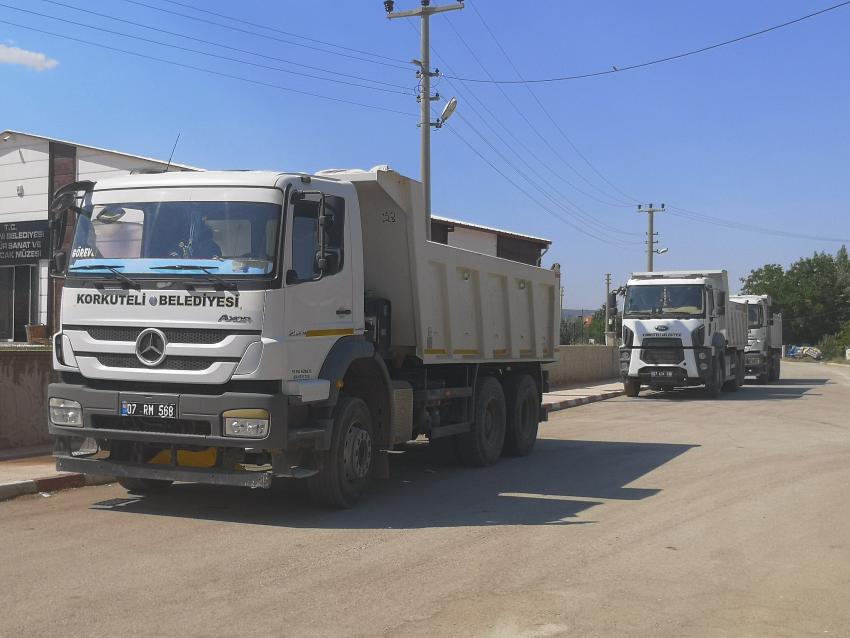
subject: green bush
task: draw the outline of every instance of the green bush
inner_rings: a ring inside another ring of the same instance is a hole
[[[816,346],[822,353],[824,359],[832,359],[843,355],[843,350],[839,344],[837,335],[824,335]]]

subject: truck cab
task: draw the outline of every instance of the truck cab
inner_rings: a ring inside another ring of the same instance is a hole
[[[743,350],[745,343],[745,327],[744,306],[729,302],[726,271],[635,272],[627,283],[623,315],[623,344],[620,350],[620,368],[627,396],[637,396],[642,386],[667,390],[679,387],[703,385],[713,397],[723,389],[734,390],[743,382]]]

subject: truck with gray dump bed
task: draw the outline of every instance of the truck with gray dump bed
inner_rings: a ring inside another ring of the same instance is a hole
[[[61,379],[49,386],[49,430],[55,437],[57,469],[115,476],[131,491],[154,492],[180,481],[267,488],[274,479],[305,479],[317,504],[348,507],[359,499],[373,474],[387,472],[387,451],[422,434],[432,440],[451,439],[462,462],[475,466],[493,465],[501,455],[529,455],[535,443],[547,381],[541,364],[554,360],[559,340],[559,268],[546,269],[428,241],[421,185],[383,166],[371,170],[325,171],[314,175],[268,172],[210,172],[139,175],[73,184],[58,193],[52,206],[53,274],[63,278],[60,331],[54,336],[54,366]]]
[[[772,313],[772,301],[769,295],[737,295],[730,298],[735,302],[747,304],[748,320],[748,339],[745,354],[745,362],[746,374],[755,376],[759,384],[763,384],[779,380],[782,354],[782,314]]]

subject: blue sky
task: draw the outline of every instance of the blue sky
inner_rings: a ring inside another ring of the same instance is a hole
[[[646,220],[631,203],[661,202],[718,217],[793,233],[850,239],[850,6],[773,33],[676,62],[594,78],[534,86],[534,91],[559,126],[604,179],[578,155],[521,84],[503,88],[520,112],[493,86],[440,79],[436,90],[459,99],[457,113],[446,128],[433,134],[433,208],[435,213],[551,238],[554,243],[545,263],[561,262],[567,307],[597,307],[604,299],[604,272],[612,272],[617,284],[645,266],[642,243]],[[268,83],[401,111],[410,115],[374,110],[238,81],[97,48],[0,23],[0,44],[20,48],[59,62],[55,66],[27,58],[28,64],[0,64],[0,78],[6,88],[0,101],[0,126],[156,157],[167,157],[178,131],[182,135],[174,160],[207,168],[261,168],[304,171],[385,164],[414,177],[420,172],[414,97],[332,83],[206,57],[21,13],[0,5],[3,20]],[[432,45],[440,59],[435,65],[460,77],[482,78],[485,73],[450,26],[454,27],[492,75],[514,80],[515,74],[471,7],[475,5],[525,78],[605,70],[697,48],[804,15],[832,3],[795,0],[629,1],[625,0],[516,2],[468,0],[466,9],[432,19]],[[180,0],[291,33],[404,61],[418,56],[418,35],[403,21],[387,21],[380,0],[288,2]],[[838,243],[746,233],[664,213],[656,216],[656,229],[669,253],[656,258],[656,269],[726,267],[734,281],[762,263],[788,263],[815,250],[836,251]],[[352,59],[162,13],[124,0],[61,0],[66,4],[269,56],[396,85],[409,92],[417,85],[412,70]],[[328,76],[294,65],[222,49],[85,14],[41,0],[1,0],[6,5],[253,62]],[[502,177],[463,144],[454,133],[462,135],[509,178]],[[143,0],[148,5],[205,17],[166,0]],[[328,47],[229,21],[230,25],[313,46]],[[468,127],[470,122],[525,176],[521,176]],[[415,0],[396,0],[397,10],[416,6]],[[541,208],[543,203],[569,224]],[[492,128],[511,146],[504,147]]]

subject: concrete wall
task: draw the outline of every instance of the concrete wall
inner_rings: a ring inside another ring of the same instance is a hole
[[[52,353],[48,350],[0,350],[0,450],[40,445],[51,442],[47,429],[46,399],[47,385],[54,380],[54,372],[52,368]]]
[[[558,352],[559,360],[554,363],[546,365],[544,369],[548,370],[551,388],[555,388],[559,386],[597,381],[611,380],[619,377],[618,349],[612,346],[592,345],[579,345],[571,346],[561,345]]]

